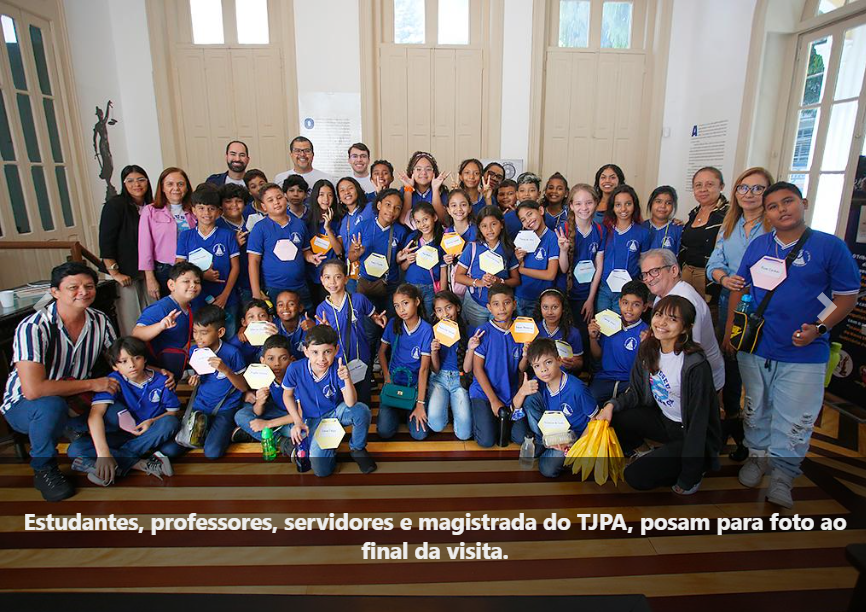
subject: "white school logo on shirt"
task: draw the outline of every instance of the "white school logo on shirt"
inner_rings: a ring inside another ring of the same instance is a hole
[[[328,385],[324,387],[322,391],[325,398],[331,399],[331,398],[335,396],[336,392],[336,391],[331,384],[328,384]]]
[[[520,359],[522,355],[522,347],[518,346],[516,346],[513,350],[513,358],[516,359]]]
[[[227,375],[219,371],[216,371],[215,374],[216,379],[222,380],[227,378]]]
[[[562,403],[560,408],[561,412],[567,416],[571,416],[573,411],[572,410],[571,406],[566,403]]]
[[[415,347],[413,348],[411,353],[412,359],[416,360],[420,360],[421,356],[420,347]]]
[[[537,248],[535,255],[535,259],[539,261],[546,259],[546,253],[545,249],[541,248],[539,248],[538,250]]]
[[[664,238],[663,241],[662,246],[666,247],[670,247],[672,246],[672,242],[670,238],[668,237],[666,238]]]
[[[214,255],[219,256],[223,256],[225,253],[225,249],[223,245],[218,243],[214,246],[213,251]]]
[[[589,248],[590,252],[593,256],[598,253],[599,245],[597,242],[592,242]]]
[[[397,248],[398,244],[397,240],[398,239],[394,238],[392,240],[392,248]]]
[[[627,350],[632,351],[636,350],[637,346],[637,341],[635,338],[631,337],[625,341],[624,346]]]
[[[149,398],[151,402],[156,403],[160,401],[161,393],[160,389],[155,389],[150,392]]]
[[[792,263],[792,265],[800,267],[806,266],[811,260],[811,255],[809,251],[805,250],[801,250],[796,259]]]
[[[638,241],[634,240],[628,240],[627,244],[629,251],[633,252],[637,252],[639,247]]]
[[[300,235],[296,232],[292,232],[291,237],[292,243],[293,241],[296,245],[301,243],[301,239]]]

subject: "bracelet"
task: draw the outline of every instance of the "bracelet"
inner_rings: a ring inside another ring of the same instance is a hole
[[[416,400],[416,404],[425,405],[425,401],[421,400]]]
[[[722,284],[723,280],[728,277],[729,277],[729,274],[725,273],[723,273],[722,277],[719,278],[718,283],[718,284]]]
[[[414,187],[407,185],[404,186],[404,191],[407,192],[411,193],[415,191]]]
[[[479,279],[473,279],[472,284],[472,288],[477,288],[477,280]]]

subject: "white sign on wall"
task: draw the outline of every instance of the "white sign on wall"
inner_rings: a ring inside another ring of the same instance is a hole
[[[299,113],[300,135],[307,137],[313,143],[315,156],[313,166],[317,169],[337,177],[350,176],[351,170],[348,161],[348,149],[351,144],[361,141],[361,106],[360,93],[343,93],[314,92],[299,94]]]

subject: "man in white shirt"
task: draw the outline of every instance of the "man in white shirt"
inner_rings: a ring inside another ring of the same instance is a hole
[[[227,172],[210,175],[205,181],[219,187],[228,183],[236,184],[245,188],[243,177],[250,160],[247,146],[244,142],[235,140],[227,144],[226,151],[226,156]]]
[[[293,169],[277,174],[273,182],[282,187],[283,183],[288,176],[293,175],[299,175],[303,177],[311,189],[316,182],[321,179],[325,179],[334,183],[335,179],[331,175],[313,168],[314,150],[312,142],[307,138],[303,136],[297,136],[290,143],[290,154],[293,164]]]
[[[353,172],[353,176],[361,186],[365,194],[377,191],[371,179],[369,166],[371,159],[369,148],[363,143],[358,142],[351,145],[348,150],[348,160]]]
[[[670,294],[678,295],[687,299],[696,307],[696,319],[693,329],[693,338],[703,349],[712,370],[715,390],[721,391],[724,386],[724,361],[715,334],[714,327],[709,308],[703,297],[690,285],[681,279],[681,271],[675,254],[667,249],[651,249],[641,255],[640,262],[642,279],[649,289],[656,297],[655,302]]]

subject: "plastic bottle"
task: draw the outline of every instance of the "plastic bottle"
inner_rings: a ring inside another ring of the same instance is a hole
[[[519,456],[519,463],[520,469],[531,470],[533,467],[535,456],[535,450],[534,435],[526,435],[520,449]]]
[[[824,384],[825,388],[828,387],[832,379],[833,373],[841,360],[841,352],[842,347],[841,343],[833,342],[830,345],[830,354],[826,371]]]
[[[753,312],[753,302],[751,294],[745,293],[742,297],[739,303],[736,308],[736,311],[748,315]]]
[[[295,445],[295,451],[293,456],[296,466],[297,471],[300,473],[308,472],[311,468],[310,449],[311,443],[310,438],[305,431],[303,438],[299,444]]]
[[[277,456],[277,451],[272,430],[267,427],[262,430],[261,435],[262,453],[264,461],[274,461]]]
[[[510,444],[511,422],[511,416],[512,412],[510,408],[503,406],[498,413],[498,423],[499,427],[498,442],[498,446],[502,447],[506,447]]]

